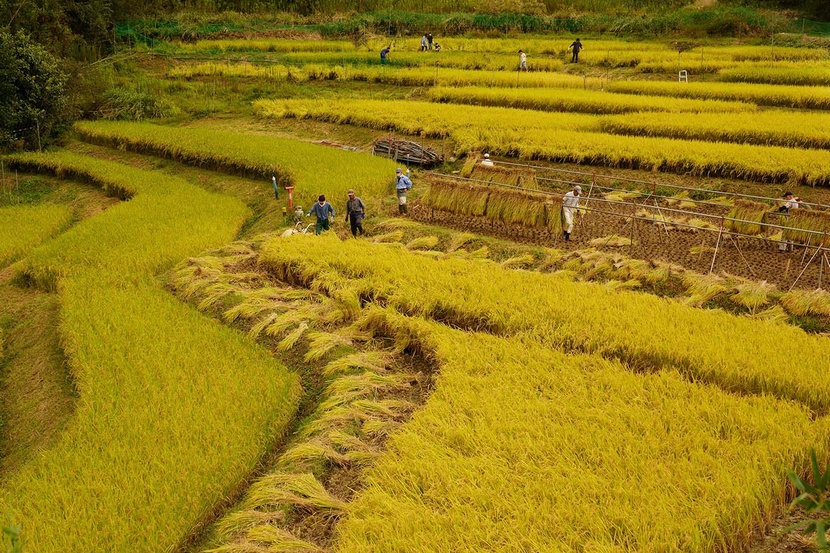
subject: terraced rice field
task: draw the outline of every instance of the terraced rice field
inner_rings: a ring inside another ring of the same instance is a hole
[[[0,294],[53,310],[56,355],[74,394],[58,438],[0,465],[0,504],[7,522],[21,526],[25,551],[383,552],[530,551],[685,551],[697,553],[748,550],[785,515],[794,493],[785,470],[807,473],[811,449],[828,460],[830,293],[824,291],[826,254],[810,237],[824,233],[830,162],[825,130],[830,98],[821,86],[826,50],[707,43],[679,54],[668,41],[586,40],[580,64],[569,64],[569,38],[532,36],[495,39],[446,37],[442,52],[417,52],[417,39],[395,41],[389,66],[380,67],[375,53],[388,40],[235,39],[168,45],[175,59],[141,59],[133,69],[181,108],[170,121],[80,121],[63,149],[2,157],[3,167],[98,188],[119,201],[88,216],[73,201],[45,200],[1,183]],[[394,190],[396,161],[368,154],[370,141],[391,135],[420,141],[445,139],[450,153],[436,176],[414,168],[409,212],[398,218]],[[0,307],[0,369],[39,359],[22,338],[21,305]],[[286,189],[307,210],[321,193],[334,205],[333,230],[318,236],[296,232]],[[562,243],[561,196],[578,181],[587,191],[573,243]],[[761,258],[786,275],[765,280],[715,271],[716,249],[728,247],[735,272]],[[342,218],[349,188],[366,202],[368,236],[353,240]],[[778,196],[790,186],[813,205],[783,216],[788,230],[770,224]],[[234,113],[215,113],[215,95],[192,93],[213,83]],[[517,73],[517,49],[529,51],[531,72]],[[759,236],[796,252],[746,245]],[[668,193],[662,177],[697,187]],[[678,67],[691,70],[692,83],[673,83]],[[495,169],[479,165],[484,150],[498,159]],[[618,210],[613,229],[602,210]]]

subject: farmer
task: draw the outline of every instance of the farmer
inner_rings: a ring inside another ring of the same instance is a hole
[[[494,166],[494,164],[492,160],[490,160],[489,152],[484,154],[484,158],[481,162],[480,165],[485,166]]]
[[[564,238],[566,241],[570,241],[570,236],[573,230],[574,215],[579,205],[579,197],[582,190],[580,186],[576,185],[571,192],[566,193],[563,198],[563,205],[562,209]]]
[[[391,45],[390,45],[380,51],[381,66],[382,65],[386,65],[389,54],[391,50]]]
[[[420,51],[427,51],[428,47],[427,36],[426,34],[422,36],[420,43]]]
[[[521,71],[522,70],[527,71],[527,58],[525,53],[521,49],[517,52],[520,54],[520,65],[519,70]]]
[[[439,43],[435,42],[434,44],[434,48],[436,52],[440,52],[442,48]]]
[[[578,37],[569,47],[569,50],[572,50],[572,63],[578,63],[579,52],[583,49],[583,45]]]
[[[430,34],[432,33],[429,33],[426,35],[429,49],[432,50],[433,46],[433,36]]]
[[[315,229],[315,234],[320,235],[322,231],[328,231],[330,228],[329,216],[333,217],[335,213],[333,208],[330,203],[327,202],[324,195],[319,195],[318,200],[307,214],[309,217],[313,212],[317,218]]]
[[[277,180],[275,176],[276,175],[272,175],[272,186],[274,191],[275,197],[275,199],[279,200],[279,196],[278,189]]]
[[[799,197],[795,197],[792,192],[788,191],[783,194],[784,203],[778,208],[778,212],[785,214],[785,219],[788,219],[791,210],[800,208],[801,198]],[[792,243],[783,239],[779,244],[778,248],[780,252],[785,252],[789,249],[792,249]]]
[[[366,234],[362,226],[362,221],[365,217],[365,204],[360,198],[355,196],[354,190],[350,189],[348,192],[348,199],[346,205],[346,221],[350,222],[350,227],[353,237],[357,237],[357,230],[362,235]]]
[[[412,182],[408,176],[404,175],[401,168],[396,168],[396,180],[395,184],[397,199],[398,197],[399,213],[402,214],[408,214],[406,196],[407,192],[412,186]]]

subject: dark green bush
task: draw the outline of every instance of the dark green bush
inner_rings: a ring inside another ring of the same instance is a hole
[[[66,95],[66,75],[60,70],[57,59],[47,52],[43,47],[32,42],[27,35],[19,33],[0,33],[0,149],[13,149],[22,147],[37,148],[47,144],[54,135],[65,125]]]

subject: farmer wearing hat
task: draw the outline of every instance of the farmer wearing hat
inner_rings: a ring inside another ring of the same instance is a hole
[[[490,158],[489,153],[485,153],[484,155],[484,159],[480,162],[480,165],[487,166],[494,166],[493,162]]]
[[[307,214],[309,217],[313,212],[317,219],[315,229],[315,234],[318,235],[323,231],[328,231],[330,228],[329,216],[333,217],[335,213],[333,208],[330,203],[327,202],[324,195],[319,195],[318,200]]]
[[[362,221],[365,217],[365,205],[361,198],[355,196],[354,190],[350,189],[348,192],[348,199],[346,205],[346,221],[350,222],[350,227],[353,237],[357,237],[357,230],[362,235],[366,234],[362,226]]]
[[[408,176],[404,175],[401,168],[396,168],[396,194],[398,199],[399,211],[400,214],[404,214],[408,213],[406,196],[407,192],[412,186],[412,182]]]
[[[570,236],[573,230],[574,214],[579,205],[579,197],[582,190],[580,186],[576,185],[571,192],[566,193],[563,198],[563,202],[562,213],[564,238],[566,241],[570,241]]]

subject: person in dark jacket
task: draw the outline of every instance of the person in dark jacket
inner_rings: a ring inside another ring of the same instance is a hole
[[[578,58],[580,51],[584,48],[579,38],[578,38],[570,45],[569,49],[572,50],[572,63],[578,63]]]
[[[381,66],[382,65],[386,65],[391,51],[391,45],[390,45],[380,51]]]
[[[329,216],[333,217],[335,213],[333,208],[330,203],[327,202],[324,195],[320,195],[317,201],[308,213],[307,216],[311,216],[312,212],[316,216],[317,220],[315,228],[315,234],[319,235],[322,231],[326,231],[330,230]]]
[[[366,210],[364,202],[360,198],[355,196],[355,191],[350,189],[348,192],[348,199],[346,205],[346,221],[350,222],[350,227],[353,237],[356,237],[358,230],[361,235],[365,234],[364,230],[362,226],[362,221],[365,217],[365,212]]]

